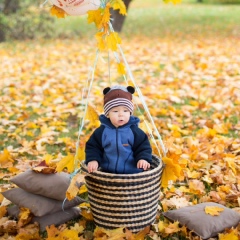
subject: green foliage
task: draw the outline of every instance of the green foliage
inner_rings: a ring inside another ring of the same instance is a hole
[[[205,3],[218,4],[240,4],[240,0],[204,0]]]
[[[4,11],[0,12],[0,28],[2,31],[0,41],[12,39],[20,40],[40,38],[47,38],[52,37],[54,26],[54,19],[50,15],[48,9],[41,9],[38,1],[33,3],[32,1],[21,1],[19,7],[16,12],[5,14]],[[0,3],[2,9],[4,9],[4,4],[2,0]]]

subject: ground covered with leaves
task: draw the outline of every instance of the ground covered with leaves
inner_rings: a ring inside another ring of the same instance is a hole
[[[162,181],[160,211],[155,225],[137,235],[121,229],[113,231],[103,231],[96,228],[88,215],[61,226],[49,228],[47,232],[39,234],[36,226],[21,227],[12,235],[1,230],[1,239],[144,239],[201,239],[178,224],[170,224],[160,212],[209,201],[221,204],[240,212],[240,140],[239,136],[240,126],[240,46],[239,39],[230,38],[226,39],[165,39],[155,38],[151,39],[142,37],[135,39],[122,39],[122,47],[136,81],[142,92],[158,130],[168,151],[164,161],[166,165]],[[8,181],[11,177],[44,160],[58,162],[67,157],[71,159],[75,154],[79,123],[83,113],[82,94],[89,76],[89,70],[93,68],[96,50],[96,42],[88,39],[60,40],[44,42],[6,43],[0,46],[1,70],[0,93],[0,166],[1,192],[14,186]],[[111,82],[125,84],[116,71],[117,66],[114,62],[114,56],[110,56],[110,63],[105,55],[100,53],[89,102],[96,112],[102,113],[102,89],[110,84],[108,66],[111,65]],[[97,125],[89,115],[84,130],[80,138],[80,157],[84,159],[84,144],[92,131]],[[219,239],[239,239],[239,227],[230,229],[219,235]],[[6,220],[6,209],[0,196],[1,205],[0,212],[1,221]],[[136,100],[141,108],[141,101],[136,96]]]

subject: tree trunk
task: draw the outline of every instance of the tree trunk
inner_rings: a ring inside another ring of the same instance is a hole
[[[111,13],[112,23],[113,29],[117,32],[121,32],[126,16],[123,15],[119,13],[119,10],[115,10],[111,9]],[[129,7],[129,5],[132,0],[124,0],[124,4],[125,4],[127,11]]]
[[[4,2],[3,13],[6,15],[10,15],[8,14],[14,13],[18,10],[19,6],[19,0],[5,0]]]
[[[5,33],[2,29],[1,24],[0,27],[0,42],[4,42],[5,40]]]

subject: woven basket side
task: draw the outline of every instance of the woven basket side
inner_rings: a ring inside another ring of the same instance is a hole
[[[130,215],[130,218],[125,218],[124,221],[120,222],[118,222],[119,217],[118,217],[114,219],[108,218],[104,218],[104,222],[103,219],[98,217],[101,215],[96,214],[94,220],[97,225],[104,228],[111,229],[122,227],[125,227],[132,231],[134,233],[138,232],[147,226],[153,223],[154,223],[157,211],[151,211],[151,213],[150,214],[146,214],[146,216],[138,216],[140,217],[133,219]]]
[[[85,178],[88,190],[88,195],[95,223],[99,226],[109,229],[112,229],[120,227],[126,227],[134,233],[153,223],[155,219],[158,207],[161,179],[163,168],[163,163],[158,157],[154,156],[151,166],[151,170],[136,174],[118,174],[106,173],[98,171],[90,174],[87,172],[87,168],[83,162],[82,168],[87,174]]]
[[[152,182],[145,187],[143,188],[138,187],[138,189],[133,189],[131,192],[131,189],[117,189],[117,188],[109,190],[98,188],[94,186],[91,186],[91,185],[90,181],[86,180],[88,190],[91,196],[94,196],[100,200],[100,199],[108,201],[108,200],[115,201],[123,201],[126,199],[131,199],[146,198],[150,195],[155,191],[159,191],[160,183],[159,184],[159,179],[157,179],[153,182]]]
[[[130,181],[133,182],[137,181],[136,182],[140,181],[144,178],[146,178],[151,175],[163,168],[163,163],[157,156],[153,155],[152,156],[151,170],[147,171],[144,171],[140,173],[132,174],[117,174],[104,172],[100,171],[96,171],[90,174],[88,174],[88,172],[86,164],[84,162],[81,162],[81,168],[86,174],[91,176],[91,177],[96,179],[98,181],[104,181],[107,179],[110,185],[111,182],[118,182],[122,183]]]

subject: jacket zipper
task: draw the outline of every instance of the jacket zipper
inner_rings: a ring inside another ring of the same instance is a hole
[[[117,170],[118,163],[119,159],[119,154],[118,141],[118,127],[116,130],[116,141],[117,155],[117,160],[115,168],[115,172],[118,173]]]

